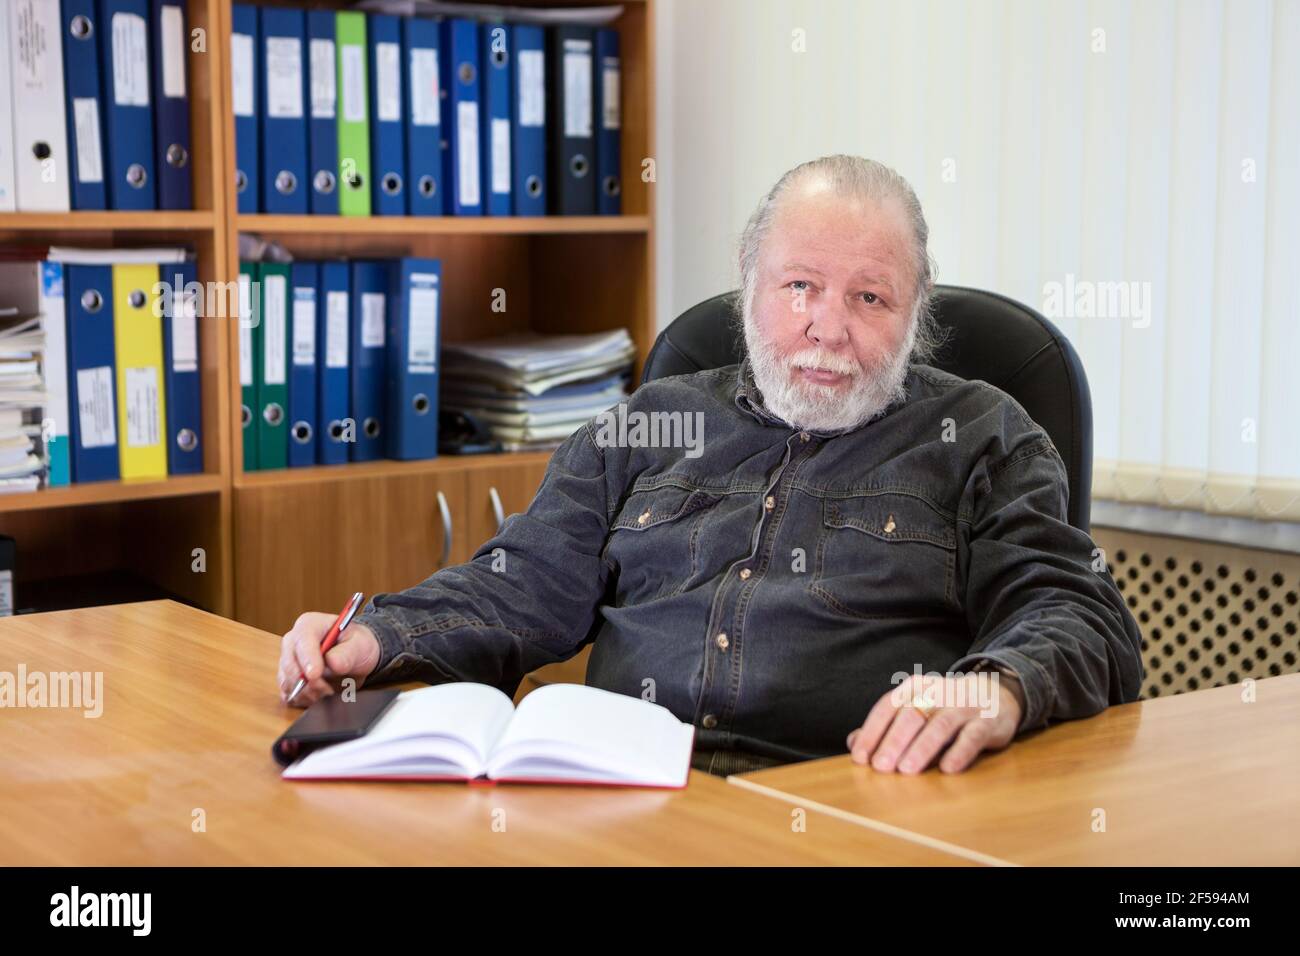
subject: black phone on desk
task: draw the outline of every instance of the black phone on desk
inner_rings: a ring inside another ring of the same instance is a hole
[[[273,745],[272,752],[276,762],[286,766],[320,746],[356,739],[365,736],[401,693],[395,689],[358,690],[353,700],[345,700],[343,695],[336,693],[321,699],[309,706],[305,711]]]

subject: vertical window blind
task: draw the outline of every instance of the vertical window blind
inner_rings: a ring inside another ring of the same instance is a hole
[[[858,153],[894,165],[916,187],[928,217],[939,281],[997,290],[1045,312],[1077,346],[1089,376],[1094,404],[1095,497],[1262,519],[1300,521],[1300,222],[1300,0],[1100,0],[1044,3],[1039,0],[888,2],[853,0],[728,0],[691,7],[666,37],[674,63],[689,63],[668,111],[660,206],[705,228],[673,231],[662,295],[674,315],[734,281],[733,243],[753,205],[783,170],[831,151]]]

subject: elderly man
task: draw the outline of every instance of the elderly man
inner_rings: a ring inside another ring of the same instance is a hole
[[[912,188],[887,166],[856,157],[831,155],[784,174],[752,215],[741,241],[742,317],[747,358],[739,365],[649,382],[630,397],[627,412],[677,412],[703,425],[701,449],[611,444],[610,430],[589,422],[556,450],[536,499],[466,564],[442,570],[406,592],[378,595],[322,662],[317,646],[333,616],[305,613],[283,640],[279,678],[282,694],[304,673],[310,684],[294,703],[309,704],[349,675],[368,684],[392,680],[480,681],[512,693],[526,672],[569,657],[594,640],[586,681],[600,688],[654,700],[697,728],[695,766],[719,774],[842,752],[881,771],[963,770],[978,756],[1052,720],[1084,717],[1137,696],[1142,674],[1137,627],[1087,535],[1066,522],[1067,480],[1061,460],[1048,437],[1006,393],[921,364],[935,342],[928,306],[932,285],[927,226]]]

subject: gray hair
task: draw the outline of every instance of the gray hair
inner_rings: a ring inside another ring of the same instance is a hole
[[[911,361],[926,362],[943,343],[943,331],[934,320],[932,305],[934,262],[928,251],[928,227],[920,204],[910,184],[893,169],[879,162],[858,156],[835,154],[802,163],[783,174],[754,210],[742,234],[739,247],[739,260],[741,276],[740,318],[750,313],[757,290],[759,254],[783,196],[791,187],[806,179],[819,176],[828,182],[836,195],[879,203],[894,200],[901,206],[912,232],[914,288],[913,319],[916,331]]]

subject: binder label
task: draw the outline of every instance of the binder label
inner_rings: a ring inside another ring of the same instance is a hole
[[[172,366],[175,373],[192,373],[197,371],[198,365],[197,330],[197,294],[183,292],[180,298],[180,307],[174,310],[171,319]]]
[[[408,347],[408,371],[412,373],[433,374],[436,369],[436,352],[438,309],[438,275],[417,273],[411,275]]]
[[[341,48],[342,78],[342,110],[344,122],[364,122],[366,118],[365,89],[365,59],[363,49],[358,45],[346,45]]]
[[[313,118],[333,119],[335,115],[337,94],[335,71],[335,50],[334,41],[327,39],[311,39],[310,47],[311,114]]]
[[[267,111],[269,117],[294,119],[303,117],[302,90],[302,62],[300,40],[290,37],[266,37]]]
[[[589,41],[565,41],[565,50],[563,58],[564,88],[564,128],[566,137],[586,138],[592,136],[592,60]]]
[[[14,33],[10,47],[6,52],[15,56],[13,73],[14,93],[39,92],[48,82],[47,74],[51,72],[48,56],[49,51],[38,11],[34,9],[32,0],[20,7],[15,7],[7,25]],[[9,16],[7,3],[5,16]]]
[[[241,323],[239,333],[239,345],[240,379],[241,387],[252,387],[253,383],[252,366],[253,362],[252,353],[252,335],[250,326]]]
[[[436,126],[440,124],[440,111],[438,53],[437,49],[418,48],[411,50],[410,69],[410,80],[412,123],[417,126]]]
[[[49,49],[44,35],[43,24],[32,0],[28,0],[22,7],[15,7],[7,25],[15,33],[7,53],[15,56],[13,76],[14,93],[39,92],[48,82],[47,74],[51,72],[48,62]],[[7,3],[5,16],[10,16]]]
[[[471,101],[458,102],[458,135],[459,203],[465,206],[474,206],[480,203],[478,128],[479,130],[478,103]]]
[[[397,122],[401,120],[400,49],[398,44],[385,42],[375,43],[376,69],[376,92],[378,120],[385,122]]]
[[[112,446],[116,442],[115,415],[113,404],[113,374],[110,366],[77,369],[78,412],[81,446],[87,449]]]
[[[241,387],[253,387],[252,315],[251,300],[251,279],[249,275],[241,273],[239,277],[239,363]]]
[[[517,54],[516,60],[518,72],[519,93],[518,110],[519,122],[522,127],[543,127],[545,122],[544,53],[540,50],[520,50]]]
[[[251,35],[234,33],[231,37],[231,53],[232,99],[234,115],[244,117],[251,117],[255,115],[254,108],[253,43]]]
[[[149,104],[148,47],[145,19],[135,14],[119,12],[113,14],[111,22],[114,87],[114,102],[120,106],[141,106],[146,108]]]
[[[311,366],[315,364],[316,317],[315,300],[315,290],[310,287],[295,287],[294,292],[292,346],[292,361],[295,366]]]
[[[491,121],[491,162],[492,172],[491,191],[497,194],[510,194],[510,123],[508,119],[494,118]]]
[[[607,130],[616,130],[620,128],[620,72],[619,61],[614,58],[610,58],[605,61],[603,72],[602,103],[602,127]]]
[[[286,381],[286,300],[287,284],[284,275],[269,275],[264,278],[265,302],[263,321],[263,382],[267,385],[283,385]]]
[[[77,180],[84,183],[98,183],[103,181],[98,103],[94,97],[74,97],[73,104],[74,134],[77,147]]]
[[[329,291],[326,297],[326,368],[348,368],[348,293],[340,291]]]
[[[384,346],[385,324],[385,295],[381,293],[361,293],[361,345],[366,348],[377,348]]]
[[[184,98],[186,94],[185,67],[185,43],[183,13],[179,6],[171,4],[161,7],[161,50],[163,95],[168,98]]]
[[[125,403],[127,434],[126,439],[127,447],[145,447],[158,445],[161,441],[159,397],[157,368],[148,367],[125,368]]]

